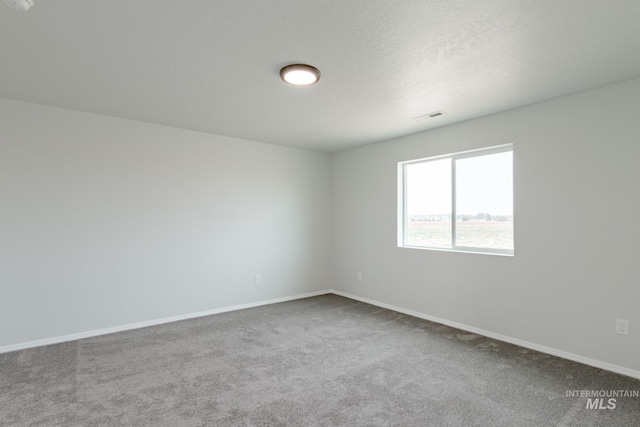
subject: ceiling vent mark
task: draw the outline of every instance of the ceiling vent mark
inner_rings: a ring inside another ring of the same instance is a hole
[[[443,111],[437,111],[430,113],[419,116],[413,118],[413,120],[418,121],[422,121],[429,118],[435,118],[441,116],[445,114]]]

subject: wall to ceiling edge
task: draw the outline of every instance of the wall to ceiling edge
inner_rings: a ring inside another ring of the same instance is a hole
[[[640,169],[637,164],[640,157],[640,79],[637,79],[417,134],[338,153],[333,156],[333,283],[338,291],[389,306],[518,341],[626,369],[640,378],[640,332],[638,243],[640,239]],[[514,143],[515,257],[397,248],[397,162],[507,143]],[[631,336],[620,336],[615,333],[616,318],[631,321]]]
[[[234,307],[325,290],[329,287],[330,203],[330,155],[9,100],[0,98],[0,348],[9,349],[105,331],[229,307]],[[263,283],[255,284],[258,273]]]

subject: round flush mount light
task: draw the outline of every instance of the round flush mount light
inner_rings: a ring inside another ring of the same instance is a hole
[[[32,0],[3,0],[6,5],[14,9],[19,11],[23,11],[23,12],[28,10],[34,5],[34,1]]]
[[[316,68],[312,66],[304,64],[292,64],[284,67],[280,70],[281,79],[285,82],[293,85],[302,86],[306,86],[314,84],[320,79],[320,71]]]

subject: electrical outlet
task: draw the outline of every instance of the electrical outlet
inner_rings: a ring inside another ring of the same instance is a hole
[[[620,319],[616,319],[616,333],[620,335],[629,336],[629,322],[628,320]]]
[[[358,281],[362,281],[362,272],[357,272],[357,279]]]
[[[258,274],[258,275],[255,276],[255,283],[257,284],[261,284],[262,282],[262,276]]]

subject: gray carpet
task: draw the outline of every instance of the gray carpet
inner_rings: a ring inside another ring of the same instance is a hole
[[[65,343],[0,355],[0,425],[272,426],[640,426],[640,398],[617,398],[615,409],[586,409],[587,398],[566,397],[567,390],[640,390],[640,381],[333,295],[326,295]]]

